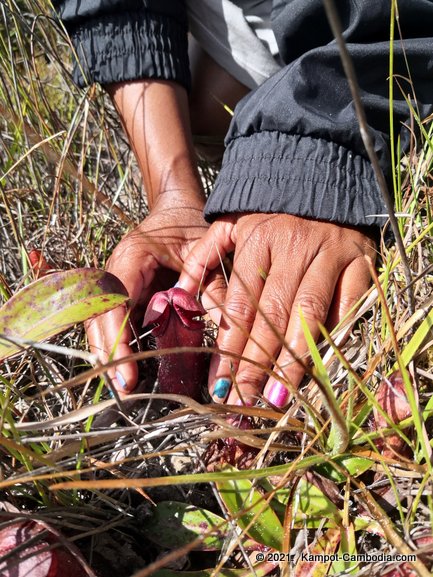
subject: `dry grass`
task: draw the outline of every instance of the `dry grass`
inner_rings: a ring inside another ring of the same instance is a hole
[[[0,375],[0,501],[10,503],[20,511],[48,520],[79,544],[93,566],[108,576],[114,564],[117,575],[143,575],[141,569],[156,559],[159,549],[148,542],[139,529],[148,517],[149,500],[176,499],[216,509],[221,497],[213,485],[190,485],[190,478],[165,481],[161,477],[204,471],[203,454],[209,441],[209,429],[216,423],[226,428],[218,413],[211,408],[190,403],[186,410],[169,414],[165,402],[150,394],[123,406],[121,416],[105,390],[100,371],[89,366],[83,329],[79,326],[51,342],[60,348],[36,347],[2,364]],[[97,87],[81,93],[72,84],[69,73],[70,48],[64,34],[50,21],[47,7],[35,0],[0,2],[0,303],[33,279],[27,256],[31,246],[40,248],[56,269],[104,265],[111,251],[132,223],[140,221],[146,213],[139,174],[109,102]],[[425,132],[423,145],[399,162],[396,207],[407,216],[399,221],[414,280],[415,313],[410,316],[404,278],[396,250],[381,243],[378,285],[367,294],[350,340],[334,354],[328,343],[320,347],[336,404],[344,400],[350,455],[374,448],[366,424],[375,395],[371,393],[398,362],[410,370],[418,385],[415,403],[425,410],[420,412],[414,437],[408,439],[415,456],[386,462],[374,451],[375,476],[365,477],[366,490],[355,481],[338,485],[345,506],[368,510],[379,523],[390,522],[391,531],[381,543],[359,531],[358,550],[400,550],[399,534],[411,546],[419,532],[431,532],[433,515],[431,449],[433,303],[432,276],[433,251],[431,210],[433,137]],[[251,480],[273,462],[283,465],[285,478],[291,480],[310,458],[325,459],[330,424],[314,378],[307,378],[301,395],[283,415],[268,410],[255,419],[262,435],[249,435],[255,443],[266,446],[250,473]],[[92,482],[90,490],[49,490],[53,482],[79,479]],[[155,372],[150,358],[142,363],[143,390],[152,391]],[[300,543],[318,537],[325,529],[314,530],[303,527],[291,551],[301,550]],[[295,432],[289,418],[307,424],[318,440]],[[383,514],[369,500],[378,497],[374,489],[389,488],[380,504],[390,506]],[[383,572],[383,566],[368,566],[368,575]],[[112,487],[97,488],[97,481],[115,481]],[[216,472],[213,477],[196,477],[196,481],[219,480]],[[283,434],[270,431],[276,425],[290,431]],[[11,515],[0,511],[0,520],[7,522]]]

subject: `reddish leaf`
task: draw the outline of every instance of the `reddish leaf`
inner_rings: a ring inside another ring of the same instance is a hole
[[[48,274],[53,271],[53,267],[49,265],[47,261],[43,255],[42,252],[36,249],[31,249],[28,254],[29,259],[34,275],[34,279],[40,278]]]
[[[0,530],[0,575],[6,577],[85,577],[94,574],[76,549],[71,544],[67,549],[62,545],[55,547],[51,546],[61,543],[59,536],[54,530],[44,523],[28,520],[23,520],[15,522]],[[4,555],[7,559],[1,560]]]
[[[418,572],[413,569],[409,563],[403,562],[384,574],[383,577],[418,577]],[[431,555],[433,552],[433,537],[430,533],[417,538],[413,540],[416,546],[420,548],[428,548],[428,553]],[[425,563],[427,562],[426,553],[422,553],[417,556]],[[431,567],[431,562],[426,565]]]
[[[247,445],[243,443],[238,439],[233,437],[222,439],[218,439],[210,444],[204,457],[204,461],[208,471],[215,471],[220,470],[227,464],[240,469],[249,469],[258,453],[258,449]],[[252,426],[251,419],[242,415],[238,415],[235,419],[231,418],[229,420],[232,425],[237,427],[242,430],[249,430]]]
[[[313,543],[309,545],[301,558],[296,565],[294,572],[294,577],[322,577],[328,574],[329,567],[334,558],[336,550],[341,538],[341,534],[339,529],[329,529]]]
[[[377,391],[376,396],[378,403],[385,413],[393,423],[397,424],[410,416],[412,412],[406,393],[403,379],[400,372],[396,370],[389,378],[382,381]],[[397,434],[392,434],[376,440],[376,445],[383,455],[391,458],[405,451],[407,446],[404,440]],[[376,430],[389,427],[388,422],[374,406],[373,411],[373,416],[374,420],[373,425]]]

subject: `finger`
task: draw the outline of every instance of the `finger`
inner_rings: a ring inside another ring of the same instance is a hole
[[[235,243],[233,218],[226,217],[213,223],[202,239],[196,242],[193,248],[185,259],[180,277],[177,285],[192,294],[198,292],[201,284],[206,277],[208,272],[220,266],[226,255],[234,250]]]
[[[299,286],[291,309],[289,322],[286,335],[286,342],[288,346],[283,348],[275,364],[275,373],[283,375],[281,380],[271,377],[268,381],[264,390],[264,397],[275,406],[284,406],[289,398],[289,388],[284,384],[285,380],[294,388],[298,387],[305,372],[303,364],[295,361],[302,358],[304,364],[308,362],[307,357],[309,350],[302,325],[300,310],[314,339],[317,340],[320,334],[319,323],[324,324],[332,301],[336,283],[340,272],[341,267],[337,261],[333,261],[323,252],[310,265]]]
[[[267,273],[270,266],[270,261],[268,252],[260,253],[252,247],[251,251],[241,251],[239,256],[235,253],[233,269],[227,291],[217,338],[217,348],[229,351],[234,355],[214,355],[211,361],[209,373],[209,390],[214,402],[224,402],[228,394],[239,363],[235,355],[241,355],[247,342],[256,314],[256,308],[264,285],[263,272]],[[245,395],[249,395],[250,391],[245,388]]]
[[[266,368],[270,369],[274,364],[276,358],[279,354],[283,345],[289,321],[290,310],[298,287],[304,271],[295,266],[289,282],[286,276],[286,262],[272,264],[271,268],[262,293],[250,336],[243,352],[242,356],[253,361],[244,360],[240,361],[236,376],[236,387],[232,387],[227,403],[232,404],[248,401],[256,401],[260,394],[267,377]]]
[[[227,286],[226,279],[221,270],[221,267],[208,274],[205,287],[201,299],[204,307],[215,325],[219,326],[222,314],[222,308],[226,299]]]
[[[105,363],[112,359],[121,359],[129,355],[133,352],[129,344],[132,337],[130,328],[127,321],[124,329],[120,334],[120,329],[125,322],[125,318],[128,314],[126,308],[122,306],[113,310],[87,322],[85,326],[91,352],[97,355],[101,362]],[[118,363],[115,368],[108,369],[108,374],[115,388],[123,393],[127,393],[134,389],[136,385],[138,377],[138,371],[137,364],[133,362],[126,363]],[[118,332],[115,333],[114,327],[119,327]]]
[[[123,358],[133,353],[132,349],[129,344],[133,338],[128,321],[122,330],[125,321],[126,307],[118,307],[113,310],[90,321],[86,326],[86,331],[88,335],[90,348],[103,362],[107,362],[110,358],[114,360]],[[115,250],[108,264],[107,270],[118,277],[123,283],[131,299],[131,305],[134,306],[142,297],[145,290],[145,282],[150,283],[153,279],[155,267],[152,260],[147,261],[146,274],[142,273],[143,257],[139,263],[137,258],[133,258],[133,253],[129,259],[125,259],[124,249],[119,245],[122,250],[121,259]],[[137,363],[129,361],[118,365],[114,368],[109,369],[108,373],[116,389],[122,392],[127,393],[133,390],[137,384],[138,374]]]
[[[331,330],[341,322],[352,310],[360,299],[368,289],[371,283],[371,277],[369,269],[364,256],[360,256],[350,263],[342,272],[337,283],[331,308],[328,315],[326,326]]]

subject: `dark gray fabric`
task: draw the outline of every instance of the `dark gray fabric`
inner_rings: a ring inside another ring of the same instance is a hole
[[[240,137],[229,141],[222,168],[215,187],[206,206],[206,215],[209,220],[226,213],[243,212],[284,213],[355,225],[382,224],[384,219],[365,217],[370,214],[383,214],[386,210],[376,190],[376,181],[370,163],[343,146],[321,139],[287,134],[277,131],[262,131],[246,137]]]
[[[237,107],[226,141],[227,147],[220,174],[206,208],[206,218],[211,221],[223,213],[249,211],[282,212],[357,225],[382,225],[387,217],[369,216],[386,213],[362,140],[348,83],[343,72],[337,45],[333,38],[320,0],[274,2],[274,26],[281,56],[288,65],[242,100]],[[338,1],[347,44],[353,59],[375,148],[386,176],[390,177],[389,140],[389,102],[388,97],[390,2],[386,0]],[[407,94],[416,95],[418,111],[423,119],[433,112],[433,2],[429,0],[399,0],[398,4],[404,39],[394,43],[394,74],[403,90],[394,84],[394,125],[397,136],[404,122],[408,121],[410,110],[405,98]],[[405,59],[409,66],[413,87],[405,80],[409,75]]]
[[[347,81],[343,72],[337,47],[326,19],[321,0],[273,0],[273,25],[284,68],[239,102],[226,141],[227,147],[221,171],[206,207],[205,216],[209,221],[227,212],[283,212],[356,225],[381,225],[386,219],[370,215],[386,212],[363,145]],[[145,77],[173,79],[188,87],[189,77],[186,38],[186,18],[184,2],[177,0],[62,0],[55,3],[71,35],[87,79],[106,83]],[[390,177],[388,80],[389,70],[389,36],[391,0],[337,0],[347,44],[353,58],[375,147],[385,174]],[[433,111],[433,0],[398,0],[398,9],[403,41],[396,40],[394,46],[394,124],[397,135],[410,114],[405,98],[409,95],[423,119]],[[407,142],[407,133],[403,132],[403,142]]]
[[[184,0],[54,0],[53,4],[71,37],[79,62],[74,62],[74,80],[80,86],[95,82],[105,84],[142,78],[156,78],[176,81],[188,88],[190,84],[190,76],[187,47],[187,21]]]
[[[126,12],[137,12],[141,11],[150,12],[167,16],[176,20],[185,27],[186,21],[184,6],[184,0],[76,0],[53,0],[53,5],[60,17],[68,24],[74,25],[80,22],[87,23],[90,18],[99,18],[105,15],[117,15]]]

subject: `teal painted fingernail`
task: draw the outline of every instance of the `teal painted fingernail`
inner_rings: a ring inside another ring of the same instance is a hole
[[[225,378],[219,378],[216,382],[214,388],[213,395],[219,399],[225,399],[228,394],[229,390],[231,386],[231,382],[229,379]]]
[[[121,388],[125,389],[127,388],[127,384],[122,374],[118,371],[116,371],[115,375],[118,382]]]

